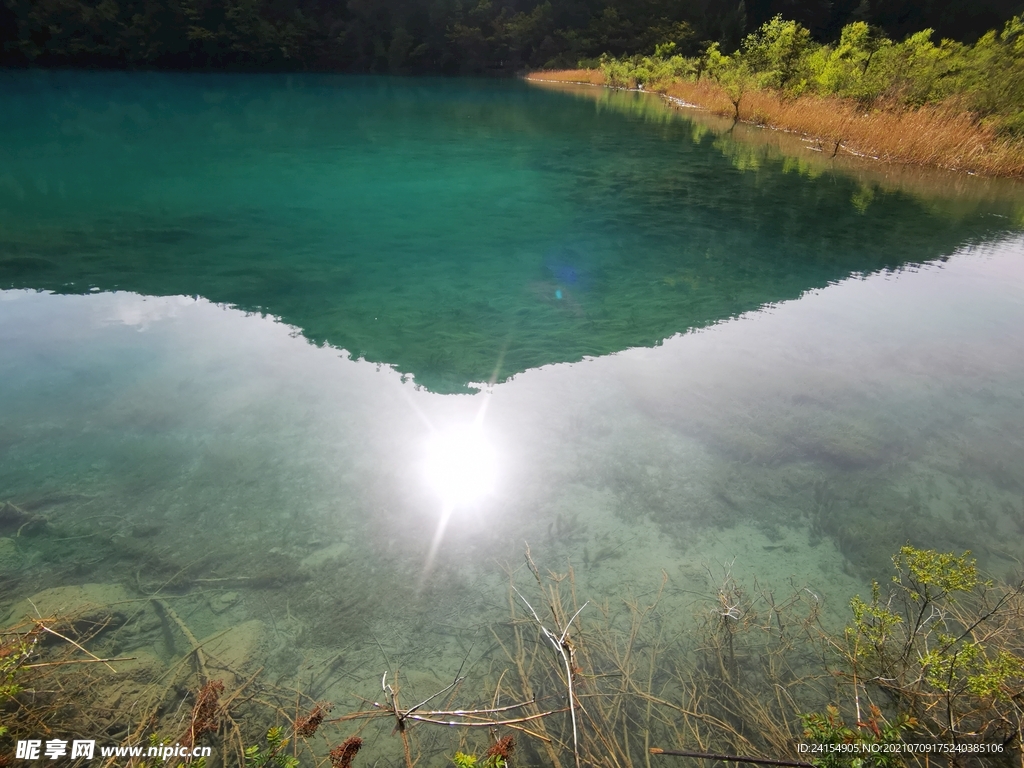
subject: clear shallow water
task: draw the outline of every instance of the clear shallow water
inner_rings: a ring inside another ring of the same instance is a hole
[[[920,196],[871,190],[849,176],[792,174],[783,162],[742,163],[743,147],[667,112],[657,119],[517,83],[281,77],[256,78],[16,73],[0,80],[11,115],[0,132],[0,497],[49,519],[49,532],[15,537],[16,562],[3,570],[2,608],[44,587],[91,582],[121,583],[135,595],[166,587],[199,637],[254,618],[272,623],[266,665],[282,680],[346,651],[345,675],[320,682],[317,696],[377,695],[382,647],[426,688],[452,674],[471,646],[487,667],[483,626],[507,615],[505,561],[518,567],[526,541],[543,568],[574,563],[581,593],[602,601],[651,588],[668,572],[678,614],[700,611],[691,593],[712,589],[702,567],[730,563],[736,578],[808,584],[839,614],[900,544],[973,550],[998,577],[1013,572],[1024,552],[1024,244],[999,200],[957,208]],[[422,474],[430,430],[472,421],[486,404],[484,427],[498,457],[497,487],[484,501],[454,510],[431,574],[423,568],[443,507]]]

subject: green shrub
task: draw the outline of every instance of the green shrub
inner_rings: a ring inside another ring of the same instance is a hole
[[[604,55],[598,63],[609,84],[619,87],[661,87],[674,80],[712,79],[724,87],[735,105],[749,88],[775,89],[791,97],[806,93],[856,99],[869,109],[872,105],[913,107],[950,101],[982,118],[989,119],[1002,133],[1024,136],[1024,16],[1015,16],[1007,22],[1001,32],[990,31],[971,46],[949,40],[934,42],[932,29],[921,30],[898,43],[883,36],[861,21],[843,27],[838,42],[821,45],[812,40],[809,30],[778,15],[745,38],[738,52],[724,54],[718,43],[711,43],[699,57],[678,56],[675,42],[669,41],[656,45],[654,55],[618,59]]]

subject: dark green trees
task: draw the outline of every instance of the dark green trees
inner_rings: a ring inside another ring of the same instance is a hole
[[[147,67],[199,69],[308,69],[398,73],[511,74],[525,67],[574,66],[580,59],[653,53],[656,46],[673,42],[679,55],[694,55],[716,41],[726,53],[737,48],[745,36],[779,14],[800,24],[815,41],[836,40],[843,26],[859,20],[898,40],[923,28],[934,28],[936,36],[972,42],[1024,8],[1020,0],[982,0],[972,3],[938,0],[923,4],[900,0],[651,0],[0,0],[0,65]]]

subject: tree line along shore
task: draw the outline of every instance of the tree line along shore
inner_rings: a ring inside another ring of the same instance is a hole
[[[978,174],[1018,177],[1024,174],[1024,17],[1018,0],[931,0],[698,0],[348,0],[343,4],[318,0],[3,0],[0,4],[0,67],[52,67],[226,71],[306,71],[511,76],[531,71],[534,79],[575,81],[655,91],[736,119],[814,136],[833,151]]]
[[[698,56],[714,41],[728,54],[737,49],[747,35],[779,14],[800,24],[819,43],[836,40],[844,26],[859,20],[896,41],[925,28],[935,29],[936,37],[972,43],[1023,9],[1018,0],[794,0],[343,0],[5,0],[0,3],[0,66],[20,66],[264,71],[268,70],[369,72],[397,74],[514,75],[525,69],[577,67],[578,61],[607,54],[614,57],[654,54],[656,46],[671,43],[682,56]]]
[[[621,57],[602,56],[575,69],[534,71],[529,79],[646,89],[729,118],[814,137],[823,151],[861,155],[890,162],[929,166],[968,173],[1017,177],[1024,176],[1024,16],[1014,16],[999,30],[988,31],[971,45],[946,38],[936,42],[931,28],[894,41],[862,21],[843,26],[837,41],[819,44],[804,25],[778,16],[745,37],[738,49],[727,55],[718,43],[710,43],[698,56],[682,56],[671,41],[657,46],[652,55]]]

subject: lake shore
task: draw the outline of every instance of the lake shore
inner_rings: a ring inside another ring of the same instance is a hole
[[[1002,139],[992,127],[978,123],[970,113],[946,105],[921,107],[916,109],[874,109],[868,112],[851,100],[810,95],[789,98],[770,90],[750,90],[743,93],[737,105],[720,85],[707,79],[697,81],[675,80],[649,85],[644,90],[660,94],[676,106],[706,109],[714,114],[763,127],[800,134],[817,142],[832,155],[850,155],[893,164],[922,166],[969,174],[1024,178],[1024,143]],[[526,76],[528,81],[567,83],[614,87],[599,69],[534,71]]]

